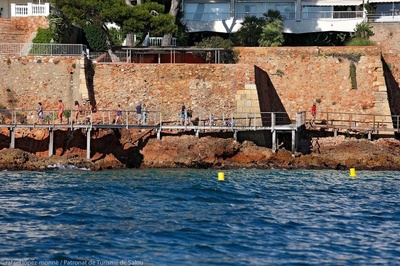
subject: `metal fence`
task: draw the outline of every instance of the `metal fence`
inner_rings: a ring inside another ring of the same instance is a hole
[[[57,44],[49,43],[51,44],[33,43],[0,43],[0,54],[3,55],[26,56],[28,55],[47,56],[80,56],[86,53],[87,48],[86,45],[78,44]]]
[[[100,110],[94,111],[82,109],[78,111],[74,110],[65,110],[63,114],[63,120],[62,124],[77,124],[110,125],[117,123],[121,125],[149,125],[172,126],[194,126],[221,127],[237,127],[241,128],[250,127],[268,127],[292,124],[296,123],[297,116],[295,112],[292,113],[278,112],[246,113],[247,112],[221,112],[211,113],[194,111],[192,116],[189,118],[186,112],[183,116],[180,112],[149,110],[144,110],[139,117],[136,110],[123,110],[121,115],[117,118],[117,110]],[[31,109],[18,109],[12,110],[4,109],[0,109],[0,124],[42,124],[46,124],[53,125],[62,123],[58,117],[58,110],[53,109],[43,110],[43,115],[42,119],[38,119],[37,110]],[[304,120],[298,122],[302,125]]]

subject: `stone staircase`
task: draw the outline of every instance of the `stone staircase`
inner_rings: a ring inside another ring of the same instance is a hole
[[[29,31],[20,27],[19,27],[14,23],[12,18],[0,18],[0,43],[25,43],[26,41],[29,37]]]

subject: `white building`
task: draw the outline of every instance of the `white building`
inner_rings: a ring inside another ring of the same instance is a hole
[[[204,31],[226,33],[236,32],[241,27],[244,17],[251,16],[262,17],[269,9],[274,10],[279,10],[284,19],[284,32],[289,33],[305,33],[314,32],[333,31],[354,32],[355,25],[367,19],[363,0],[344,0],[340,1],[330,0],[210,0],[183,0],[182,7],[184,15],[183,20],[190,32],[199,32]],[[395,21],[400,22],[400,1],[376,0],[370,0],[370,3],[376,5],[376,13],[367,15],[375,21],[390,22]]]
[[[269,9],[274,10],[279,10],[284,19],[284,33],[305,33],[314,32],[333,31],[354,32],[355,25],[367,19],[366,13],[364,9],[364,0],[252,0],[182,0],[182,9],[184,13],[183,22],[186,23],[189,32],[199,32],[204,31],[224,33],[230,33],[235,32],[241,27],[241,23],[246,16],[253,16],[262,17]],[[6,17],[37,16],[47,16],[50,11],[50,0],[0,0],[1,16]],[[370,0],[369,2],[376,7],[374,14],[367,14],[369,18],[376,22],[400,22],[400,0],[396,1],[382,0]]]

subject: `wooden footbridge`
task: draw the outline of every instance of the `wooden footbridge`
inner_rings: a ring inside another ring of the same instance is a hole
[[[277,133],[291,133],[291,139],[292,155],[296,150],[299,138],[298,133],[306,127],[313,129],[333,131],[335,135],[341,131],[364,132],[368,134],[368,138],[371,139],[371,134],[383,134],[399,132],[400,116],[360,115],[346,113],[319,113],[314,121],[306,112],[277,112],[255,113],[203,114],[199,113],[191,119],[187,117],[181,118],[179,113],[164,112],[158,111],[145,112],[139,117],[135,111],[122,111],[122,115],[116,123],[116,110],[81,111],[77,114],[74,110],[68,110],[64,112],[63,123],[57,118],[57,110],[46,110],[42,120],[37,121],[36,110],[0,110],[0,128],[8,128],[11,148],[15,148],[16,139],[15,134],[17,130],[39,128],[49,130],[49,156],[53,156],[54,146],[54,130],[85,130],[87,138],[86,149],[86,158],[90,160],[91,133],[93,129],[137,129],[153,130],[158,133],[156,138],[160,139],[163,131],[194,131],[197,137],[200,137],[200,132],[232,132],[232,136],[236,141],[238,132],[251,131],[266,131],[271,133],[273,152],[277,151],[278,147],[277,138]]]

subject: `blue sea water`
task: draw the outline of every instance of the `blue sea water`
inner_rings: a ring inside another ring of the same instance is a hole
[[[400,172],[357,171],[357,178],[350,178],[347,171],[228,170],[224,171],[226,181],[217,181],[218,171],[211,170],[175,169],[100,171],[0,172],[0,265],[340,265],[400,265]]]

